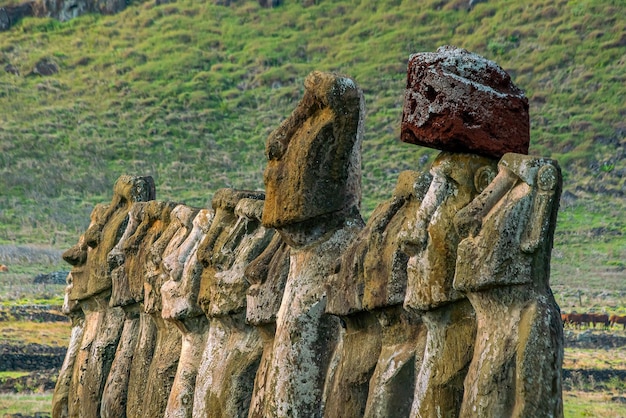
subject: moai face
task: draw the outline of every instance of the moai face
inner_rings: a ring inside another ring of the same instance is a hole
[[[141,212],[143,208],[144,202],[136,202],[131,208],[129,213],[127,226],[122,236],[118,242],[108,255],[109,268],[111,269],[112,287],[112,294],[110,302],[110,306],[125,306],[135,302],[130,292],[129,279],[126,263],[130,255],[130,251],[125,251],[127,242],[136,231],[142,220]]]
[[[111,272],[107,258],[109,253],[117,243],[123,234],[126,226],[129,211],[134,202],[150,200],[154,198],[154,183],[151,177],[136,177],[123,175],[117,180],[114,186],[114,193],[112,201],[107,211],[99,222],[85,234],[86,244],[93,249],[87,260],[86,265],[89,272],[89,277],[86,296],[92,296],[111,288]]]
[[[495,160],[470,154],[462,154],[442,152],[434,162],[431,168],[432,182],[414,218],[408,221],[411,228],[407,231],[408,236],[405,241],[412,255],[408,267],[408,283],[405,307],[418,310],[430,310],[464,297],[452,288],[456,259],[457,246],[460,240],[452,221],[456,213],[468,204],[490,181],[495,175]]]
[[[91,222],[86,232],[79,239],[77,244],[63,253],[62,258],[71,265],[73,266],[67,280],[66,297],[68,300],[68,308],[76,302],[85,298],[87,293],[87,286],[89,275],[89,271],[86,266],[88,257],[94,248],[88,245],[87,238],[100,233],[92,230],[101,228],[103,218],[108,211],[109,205],[100,204],[95,206],[91,214]],[[95,242],[91,244],[97,245]]]
[[[461,237],[469,236],[460,243],[454,287],[464,291],[475,291],[496,286],[518,285],[534,283],[540,286],[548,286],[549,264],[544,261],[549,260],[561,186],[560,168],[555,160],[509,153],[504,155],[498,166],[499,171],[492,183],[469,205],[457,214],[454,221]]]
[[[171,209],[165,209],[163,213],[163,219],[167,219],[167,226],[163,232],[159,237],[150,247],[146,254],[146,259],[144,271],[145,280],[143,284],[144,288],[144,311],[149,314],[155,314],[162,311],[161,292],[161,287],[164,282],[169,279],[169,275],[163,271],[163,258],[180,246],[185,239],[191,228],[191,224],[195,215],[198,210],[182,205],[177,205]]]
[[[267,138],[266,151],[268,162],[264,175],[266,194],[263,223],[266,227],[283,228],[290,225],[314,222],[319,229],[320,218],[343,218],[339,215],[360,206],[361,189],[360,170],[360,150],[364,110],[363,94],[352,79],[328,73],[314,72],[305,79],[305,95],[290,117]]]
[[[193,218],[191,230],[179,247],[163,257],[163,270],[169,274],[169,280],[165,281],[161,288],[162,301],[163,305],[162,316],[166,319],[175,319],[179,320],[201,315],[202,311],[197,303],[202,269],[202,265],[197,261],[197,249],[201,240],[208,230],[214,215],[213,210],[203,209],[196,212],[196,216]]]
[[[242,238],[242,234],[233,239],[232,232],[239,219],[235,212],[235,208],[242,199],[263,200],[264,192],[228,189],[220,189],[215,194],[212,200],[212,205],[215,215],[208,232],[198,247],[197,256],[203,266],[201,283],[199,293],[199,302],[206,314],[210,311],[211,297],[211,289],[215,274],[220,271],[228,269],[234,261],[235,250]]]

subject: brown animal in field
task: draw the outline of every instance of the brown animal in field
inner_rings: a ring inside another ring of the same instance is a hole
[[[8,272],[9,270],[7,266],[3,264],[0,264],[0,272]]]
[[[614,324],[621,324],[623,325],[623,329],[626,329],[626,316],[612,315],[611,315],[609,320],[610,324],[611,329],[612,328]]]
[[[580,328],[585,325],[588,325],[590,321],[589,318],[589,314],[581,314],[574,312],[567,314],[562,314],[562,318],[564,322],[564,324],[568,324],[573,326],[576,328]],[[564,318],[565,315],[565,320]]]
[[[609,317],[607,314],[597,313],[591,313],[593,314],[588,314],[590,322],[593,323],[593,327],[595,328],[596,324],[600,323],[605,329],[609,327],[610,323]]]

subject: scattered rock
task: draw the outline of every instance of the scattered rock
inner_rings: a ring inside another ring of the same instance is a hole
[[[14,65],[10,64],[6,64],[4,68],[5,72],[13,74],[17,76],[21,75],[20,74],[19,71]]]
[[[57,284],[62,285],[66,284],[66,278],[70,271],[56,271],[58,272],[47,273],[43,273],[39,274],[33,279],[33,283],[38,284]]]
[[[49,58],[44,58],[35,64],[34,69],[33,67],[32,73],[37,75],[44,76],[50,76],[55,74],[59,72],[58,64]]]

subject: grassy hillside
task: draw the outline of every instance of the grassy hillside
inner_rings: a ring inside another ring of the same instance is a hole
[[[63,23],[44,19],[26,19],[0,37],[0,244],[40,243],[66,249],[87,226],[92,204],[109,200],[113,183],[121,173],[155,176],[158,197],[204,207],[218,187],[262,188],[264,139],[290,112],[302,95],[304,77],[314,69],[340,72],[352,76],[364,90],[367,108],[365,140],[363,144],[364,215],[390,194],[401,169],[426,170],[435,152],[398,141],[407,59],[412,52],[433,51],[440,45],[451,44],[469,49],[499,63],[526,92],[531,104],[531,153],[558,158],[564,169],[566,195],[557,234],[553,276],[556,286],[578,279],[583,287],[591,276],[603,286],[621,285],[626,273],[625,179],[626,175],[626,37],[625,0],[571,0],[487,1],[467,11],[466,1],[352,0],[320,0],[306,8],[300,0],[288,0],[276,9],[261,9],[256,1],[238,1],[230,7],[195,1],[180,0],[163,6],[137,2],[116,16],[87,16]],[[57,74],[45,77],[32,74],[33,65],[44,58],[60,67]],[[10,64],[20,75],[1,70]]]

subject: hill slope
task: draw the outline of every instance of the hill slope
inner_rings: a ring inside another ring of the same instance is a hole
[[[440,45],[451,44],[471,50],[497,62],[511,74],[514,82],[526,91],[531,105],[531,153],[558,158],[564,169],[566,198],[557,233],[556,280],[594,270],[595,277],[620,281],[626,276],[625,164],[626,148],[626,21],[622,16],[626,1],[556,0],[505,0],[480,3],[468,12],[465,1],[351,0],[319,0],[307,8],[295,0],[274,9],[261,9],[256,1],[239,1],[228,7],[182,0],[171,4],[135,3],[117,16],[86,16],[64,23],[43,19],[26,19],[0,37],[0,243],[43,243],[66,249],[86,227],[93,204],[109,200],[113,182],[122,173],[154,176],[158,197],[204,207],[218,187],[262,188],[264,138],[289,114],[301,96],[303,78],[312,70],[336,71],[353,77],[364,90],[367,110],[363,150],[364,214],[389,195],[401,169],[426,170],[435,152],[398,142],[407,59],[412,52],[433,51]],[[45,77],[31,73],[36,63],[43,60],[58,68],[58,73]]]

